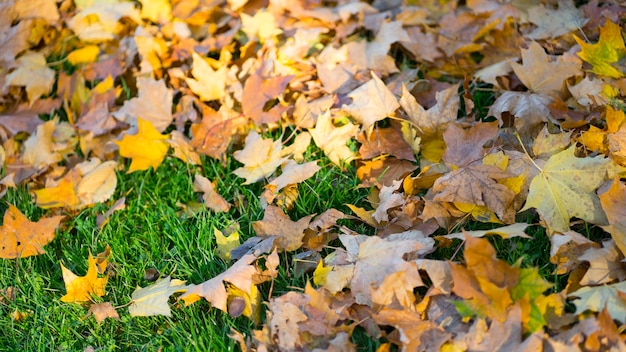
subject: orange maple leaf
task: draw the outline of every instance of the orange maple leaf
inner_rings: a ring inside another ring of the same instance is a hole
[[[36,222],[31,222],[14,205],[9,205],[9,209],[4,214],[3,224],[0,228],[0,258],[10,259],[38,255],[44,253],[43,247],[53,239],[55,235],[54,231],[58,226],[63,216],[56,216],[48,218],[43,218]]]

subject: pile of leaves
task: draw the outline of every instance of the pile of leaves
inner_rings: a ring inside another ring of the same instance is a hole
[[[159,168],[165,157],[176,157],[193,166],[208,158],[223,160],[230,154],[242,165],[233,171],[244,185],[262,183],[263,217],[241,245],[237,229],[215,229],[215,250],[231,267],[220,275],[194,285],[168,276],[134,292],[127,308],[130,316],[170,315],[173,302],[188,305],[203,299],[231,316],[245,315],[259,325],[247,335],[232,331],[243,350],[355,351],[350,335],[358,326],[374,338],[384,338],[381,352],[396,344],[401,350],[455,350],[626,349],[623,332],[626,321],[626,186],[622,180],[626,163],[625,64],[626,49],[622,34],[626,8],[615,2],[590,1],[577,7],[572,0],[496,1],[313,1],[62,0],[3,1],[0,5],[0,55],[2,196],[11,188],[28,187],[37,206],[50,212],[34,223],[10,204],[0,230],[0,256],[8,260],[41,254],[63,221],[98,202],[111,207],[97,222],[105,227],[110,216],[124,216],[124,198],[114,199],[118,172],[132,173]],[[292,220],[288,214],[298,199],[299,185],[320,170],[316,160],[306,161],[302,155],[314,145],[341,170],[355,170],[363,188],[370,188],[369,208],[346,204],[345,212],[334,209]],[[566,286],[557,292],[538,270],[502,261],[485,236],[528,237],[520,213],[531,214],[551,238],[550,259],[559,275],[569,274]],[[72,303],[89,302],[106,295],[110,247],[102,253],[88,258],[89,271],[81,278],[62,266],[67,293],[60,300]],[[304,288],[262,300],[259,289],[276,278],[281,257],[303,254],[312,259],[312,281]],[[236,196],[217,193],[214,182],[198,172],[193,185],[211,212],[229,212]],[[434,259],[427,255],[458,237],[464,241],[463,262]],[[93,303],[88,310],[100,321],[120,315],[110,303]],[[497,224],[496,230],[453,232],[469,220]],[[595,227],[608,238],[599,244],[578,233],[582,225]],[[358,234],[344,224],[362,221],[375,235]]]

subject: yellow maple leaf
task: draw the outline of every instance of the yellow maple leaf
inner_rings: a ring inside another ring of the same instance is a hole
[[[587,43],[582,39],[574,35],[574,38],[581,48],[581,50],[578,54],[579,57],[593,66],[592,71],[597,74],[611,77],[617,79],[623,77],[623,73],[613,65],[626,55],[626,49],[619,25],[616,24],[607,19],[604,26],[600,28],[600,37],[598,42],[594,44]]]
[[[91,301],[93,295],[99,297],[104,296],[105,292],[104,287],[108,280],[108,275],[101,278],[98,277],[98,269],[96,264],[96,260],[89,252],[88,263],[88,270],[85,276],[80,277],[76,275],[61,263],[61,267],[66,288],[67,293],[61,299],[61,301],[70,303]]]
[[[138,117],[138,133],[134,135],[125,135],[121,141],[115,141],[119,147],[121,156],[133,159],[127,173],[131,173],[135,171],[147,170],[151,166],[156,169],[162,163],[168,151],[169,147],[167,140],[170,136],[160,134],[150,122],[142,119]]]
[[[48,209],[58,207],[64,207],[70,209],[75,209],[79,208],[81,203],[75,191],[75,187],[80,178],[77,172],[70,172],[60,181],[58,185],[37,190],[34,191],[36,205],[41,208]]]
[[[538,175],[533,178],[525,206],[520,211],[535,208],[547,225],[549,233],[569,231],[569,218],[576,217],[597,224],[606,225],[606,216],[601,207],[600,201],[595,191],[608,177],[607,171],[611,165],[610,159],[585,157],[579,158],[575,156],[575,145],[550,157]]]
[[[240,244],[238,231],[236,231],[227,236],[224,235],[221,231],[214,227],[214,233],[216,241],[217,247],[216,252],[220,258],[226,261],[231,260],[231,251],[239,246]]]

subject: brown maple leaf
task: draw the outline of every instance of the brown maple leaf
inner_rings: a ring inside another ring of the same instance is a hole
[[[269,205],[265,210],[263,219],[252,224],[254,230],[259,237],[265,237],[276,236],[276,245],[280,248],[286,251],[294,251],[302,246],[302,240],[305,234],[304,232],[308,227],[311,220],[315,214],[312,214],[302,218],[295,222],[293,221],[277,206]]]

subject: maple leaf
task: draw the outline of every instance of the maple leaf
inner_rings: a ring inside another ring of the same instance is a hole
[[[227,212],[230,208],[230,204],[219,194],[217,192],[213,183],[208,179],[202,175],[196,174],[194,179],[193,188],[195,192],[202,192],[204,193],[202,197],[205,205],[211,209],[216,212]]]
[[[248,134],[245,140],[245,146],[243,150],[239,150],[233,153],[233,157],[238,161],[245,165],[234,170],[233,173],[238,176],[247,179],[243,184],[252,184],[270,176],[285,159],[281,157],[281,152],[282,146],[280,140],[274,141],[270,138],[264,139],[257,132],[253,131]]]
[[[482,237],[490,235],[497,235],[505,239],[517,237],[528,238],[532,238],[523,231],[530,225],[525,223],[517,223],[510,225],[501,227],[489,230],[484,230],[466,231],[448,234],[443,236],[441,236],[450,239],[463,239],[467,236],[474,237]]]
[[[66,294],[61,299],[61,301],[71,303],[91,301],[92,299],[92,295],[99,297],[104,296],[105,292],[104,287],[108,281],[108,276],[98,277],[98,269],[96,265],[96,260],[89,252],[88,263],[88,269],[86,275],[82,277],[77,276],[68,269],[61,263],[61,267],[66,288]]]
[[[198,285],[191,284],[187,286],[187,292],[178,298],[184,301],[186,305],[192,304],[203,297],[214,307],[227,312],[227,305],[228,295],[223,282],[228,282],[240,289],[249,294],[252,286],[253,277],[258,271],[256,267],[250,264],[256,260],[256,256],[252,254],[246,254],[233,264],[229,269],[213,278]]]
[[[608,225],[603,227],[606,231],[610,233],[617,246],[623,255],[626,255],[626,185],[617,179],[612,181],[610,188],[599,194],[600,202],[608,220]]]
[[[614,241],[608,240],[602,242],[603,248],[589,248],[580,256],[577,259],[581,261],[585,261],[589,263],[589,267],[580,281],[579,285],[586,286],[610,283],[614,281],[623,281],[626,277],[626,269],[624,269],[621,261],[624,257],[616,245]]]
[[[149,20],[155,23],[165,23],[169,22],[172,16],[172,7],[170,1],[166,0],[144,0],[140,1],[142,5],[141,10],[141,17]]]
[[[509,223],[514,221],[514,210],[511,208],[515,195],[508,187],[497,181],[511,177],[512,175],[493,165],[475,164],[471,165],[455,170],[437,179],[433,185],[432,190],[434,194],[433,200],[455,203],[462,203],[488,207],[488,209],[496,213],[501,220]]]
[[[214,234],[216,241],[217,248],[216,251],[219,257],[226,261],[231,260],[231,251],[240,246],[239,239],[239,232],[235,231],[227,236],[224,235],[221,231],[214,227]]]
[[[139,12],[135,7],[133,3],[125,2],[119,2],[114,0],[105,2],[88,2],[89,5],[79,7],[79,12],[67,22],[67,26],[83,41],[88,42],[100,42],[114,39],[119,30],[119,20],[123,17],[127,17],[131,19],[136,23],[141,23]]]
[[[373,70],[379,70],[385,73],[390,73],[397,72],[398,70],[392,57],[387,55],[392,43],[403,41],[409,41],[410,38],[404,29],[402,21],[393,21],[389,22],[385,21],[381,25],[373,41],[367,43],[365,50],[365,57],[367,61],[366,67]]]
[[[623,299],[626,292],[626,280],[615,284],[590,287],[583,287],[573,292],[568,294],[568,297],[577,297],[572,301],[576,308],[575,314],[580,314],[588,310],[599,312],[606,308],[612,318],[623,323],[626,322],[626,300]]]
[[[24,151],[22,154],[22,161],[31,165],[37,169],[45,168],[62,160],[62,155],[54,149],[52,138],[57,124],[56,118],[51,120],[37,126],[36,132],[29,137],[24,143]]]
[[[137,124],[139,117],[145,121],[149,121],[158,132],[163,132],[171,123],[173,119],[172,112],[172,104],[173,94],[171,90],[167,88],[163,80],[156,81],[150,78],[143,78],[141,77],[137,79],[138,97],[125,101],[121,109],[112,114],[119,120],[133,125]]]
[[[27,257],[37,255],[44,253],[43,247],[54,239],[55,234],[55,230],[59,225],[64,216],[57,216],[46,218],[42,218],[36,222],[32,222],[27,218],[13,205],[9,204],[9,207],[4,215],[2,227],[0,225],[0,258],[10,259]]]
[[[400,124],[392,123],[392,128],[377,128],[362,132],[357,138],[361,145],[359,153],[363,159],[370,159],[383,154],[388,154],[400,159],[412,161],[416,161],[411,145],[405,139]]]
[[[138,127],[138,132],[134,135],[125,134],[122,140],[114,142],[119,146],[121,156],[133,159],[127,173],[131,173],[137,171],[145,170],[152,166],[155,170],[162,163],[168,151],[169,147],[167,140],[170,136],[166,135],[161,135],[152,124],[148,121],[139,118],[137,119]]]
[[[442,327],[429,320],[423,319],[420,313],[409,310],[401,310],[385,308],[371,317],[379,324],[394,326],[400,332],[400,341],[402,345],[402,351],[430,351],[441,350],[443,346],[453,335],[444,331]]]
[[[242,109],[244,114],[258,125],[266,123],[274,123],[279,121],[282,114],[287,108],[278,104],[266,110],[266,104],[270,101],[276,99],[282,94],[289,83],[293,78],[293,76],[285,76],[267,77],[263,75],[263,67],[261,67],[251,75],[246,81],[243,90],[243,94],[241,100]]]
[[[28,98],[31,105],[42,95],[48,94],[54,84],[55,76],[55,72],[47,66],[47,63],[43,53],[31,52],[27,52],[18,58],[16,61],[18,68],[7,75],[4,84],[4,88],[11,86],[25,86]]]
[[[557,9],[548,8],[542,4],[528,8],[528,20],[538,26],[525,36],[531,39],[542,39],[555,38],[576,30],[581,28],[589,21],[583,15],[582,11],[576,7],[573,1],[569,0],[559,0]]]
[[[578,54],[579,57],[592,65],[594,73],[617,79],[623,77],[623,72],[613,65],[626,55],[626,47],[621,32],[620,26],[612,22],[607,18],[604,26],[600,28],[600,36],[599,41],[595,44],[586,43],[584,40],[574,35],[576,42],[581,46],[581,50]]]
[[[207,62],[195,52],[193,54],[192,52],[193,62],[191,73],[195,79],[187,78],[185,80],[192,92],[196,94],[204,101],[218,100],[223,98],[226,94],[227,68],[224,66],[215,71]]]
[[[551,61],[549,56],[545,52],[541,45],[534,41],[529,44],[529,49],[522,49],[522,54],[523,66],[515,62],[509,62],[513,70],[528,89],[533,92],[538,93],[550,94],[555,92],[559,93],[563,91],[565,80],[570,77],[581,74],[581,62],[570,54],[569,56],[563,55],[558,57],[555,61]]]
[[[363,129],[367,129],[377,121],[379,121],[393,114],[400,106],[396,98],[381,79],[372,71],[372,79],[351,92],[348,96],[353,100],[351,104],[342,106],[342,109],[350,114],[363,124]]]
[[[465,300],[456,305],[462,315],[478,315],[484,317],[489,317],[502,322],[506,317],[506,312],[514,302],[511,290],[518,286],[520,278],[519,269],[510,266],[505,262],[497,258],[495,250],[486,239],[477,238],[466,236],[464,254],[466,261],[466,266],[454,263],[450,263],[451,274],[454,282],[453,292]]]
[[[454,123],[449,125],[443,135],[444,140],[446,144],[446,149],[442,157],[443,161],[454,167],[461,167],[469,165],[474,162],[482,159],[487,150],[483,146],[489,141],[494,139],[498,132],[498,127],[496,122],[491,123],[481,123],[474,126],[469,129],[465,130],[459,125]]]
[[[36,205],[44,209],[59,207],[65,207],[71,209],[77,209],[80,205],[80,201],[76,195],[75,186],[79,176],[78,176],[76,172],[70,172],[55,186],[37,190],[34,191]]]
[[[263,237],[276,236],[276,245],[280,248],[286,251],[294,251],[301,247],[305,229],[307,229],[311,220],[315,214],[312,214],[302,218],[295,222],[290,219],[279,207],[269,205],[265,210],[263,219],[251,224],[258,237]]]
[[[117,182],[117,177],[115,172],[117,168],[117,161],[112,161],[100,162],[99,158],[91,158],[92,164],[87,161],[76,166],[78,167],[85,166],[80,171],[83,176],[76,186],[76,195],[80,202],[80,206],[84,207],[103,202],[108,200],[113,194],[116,188]]]
[[[247,35],[249,40],[253,41],[258,39],[261,42],[273,37],[281,34],[282,30],[277,27],[274,15],[270,12],[263,10],[255,12],[254,17],[244,13],[241,14],[242,26],[242,31]]]
[[[506,91],[498,98],[490,108],[488,114],[496,117],[502,126],[504,123],[502,117],[503,113],[508,112],[515,117],[515,126],[518,131],[523,134],[531,134],[536,127],[548,121],[551,115],[548,106],[552,101],[551,97],[546,95],[527,92],[520,92]]]
[[[396,272],[416,270],[415,264],[404,260],[403,255],[409,253],[427,253],[431,251],[434,243],[431,239],[419,238],[420,236],[410,236],[404,237],[399,234],[390,236],[385,239],[379,237],[357,236],[354,242],[345,235],[340,235],[340,239],[350,254],[354,256],[355,260],[353,275],[349,282],[349,285],[357,303],[372,306],[373,302],[371,289],[381,286],[387,276]],[[415,278],[407,281],[407,284],[419,283]],[[330,274],[327,278],[327,286],[331,278]],[[335,266],[334,271],[339,267]]]
[[[323,150],[326,156],[336,165],[340,166],[344,163],[349,163],[355,157],[354,153],[347,145],[347,141],[356,135],[359,130],[358,126],[348,122],[341,126],[337,127],[334,123],[330,111],[327,111],[323,114],[318,116],[316,127],[308,130],[314,140],[316,145]]]
[[[575,145],[550,157],[537,176],[532,179],[526,204],[520,211],[536,208],[539,214],[546,223],[550,233],[557,232],[564,232],[568,230],[570,218],[575,217],[600,225],[605,225],[607,220],[595,191],[608,177],[607,173],[611,165],[610,159],[585,157],[579,158],[575,156]]]
[[[107,318],[111,318],[120,321],[119,315],[116,310],[110,302],[105,302],[103,303],[95,303],[91,305],[86,315],[86,317],[93,315],[99,324]]]
[[[177,279],[173,280],[168,276],[158,280],[152,285],[144,288],[138,287],[131,295],[132,300],[128,308],[131,316],[149,316],[158,315],[171,316],[171,310],[168,303],[169,297],[176,292],[185,292],[189,286],[185,286],[185,282]]]

